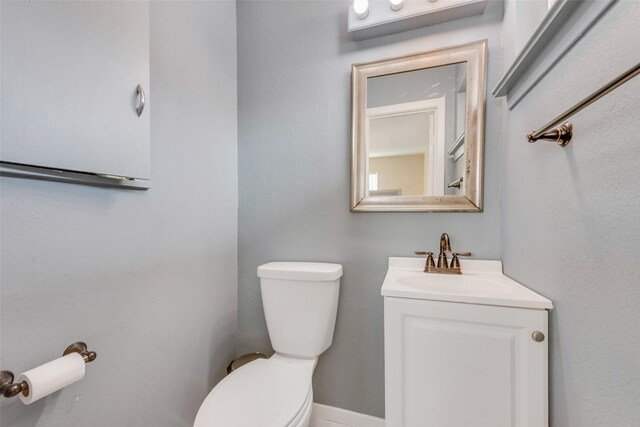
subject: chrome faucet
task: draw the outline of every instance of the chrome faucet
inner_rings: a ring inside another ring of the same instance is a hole
[[[458,257],[463,256],[469,256],[473,255],[469,252],[459,253],[461,252],[452,252],[450,243],[450,239],[447,233],[442,233],[440,240],[440,251],[438,257],[437,266],[435,263],[433,257],[433,252],[416,251],[415,255],[427,255],[424,272],[429,273],[458,274],[462,274]],[[451,252],[452,254],[451,263],[449,264],[446,253]]]

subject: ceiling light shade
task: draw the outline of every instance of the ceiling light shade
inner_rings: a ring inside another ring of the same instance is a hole
[[[354,0],[353,7],[357,17],[362,20],[366,18],[368,16],[369,12],[369,1],[367,0]]]
[[[391,8],[393,11],[397,11],[401,9],[402,8],[404,4],[404,0],[390,0],[390,4]]]

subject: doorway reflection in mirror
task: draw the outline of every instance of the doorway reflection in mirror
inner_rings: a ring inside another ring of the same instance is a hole
[[[464,194],[464,188],[449,188],[448,184],[464,174],[464,143],[466,88],[466,62],[369,78],[367,84],[366,138],[368,143],[369,196],[436,196]]]

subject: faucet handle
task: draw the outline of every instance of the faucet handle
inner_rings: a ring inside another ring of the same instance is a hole
[[[435,266],[435,264],[433,256],[433,252],[427,252],[427,258],[425,267],[425,271],[428,268],[434,268]]]
[[[453,252],[452,254],[452,258],[450,268],[460,268],[460,264],[458,258],[460,256],[469,256],[473,255],[469,252]]]
[[[414,253],[417,255],[427,255],[427,259],[433,259],[433,254],[435,254],[431,251],[415,251]]]
[[[417,255],[427,255],[425,266],[425,270],[424,271],[426,272],[428,268],[432,268],[435,267],[435,264],[433,256],[433,252],[429,251],[428,252],[422,251],[415,251],[414,253]]]

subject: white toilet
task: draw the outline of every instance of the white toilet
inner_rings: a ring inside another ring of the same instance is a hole
[[[318,357],[332,344],[338,302],[340,278],[342,274],[342,266],[338,264],[298,262],[273,262],[258,267],[264,311],[269,334],[275,354],[269,359],[258,359],[239,368],[221,381],[207,396],[199,410],[193,427],[308,427],[313,399],[312,376]]]

